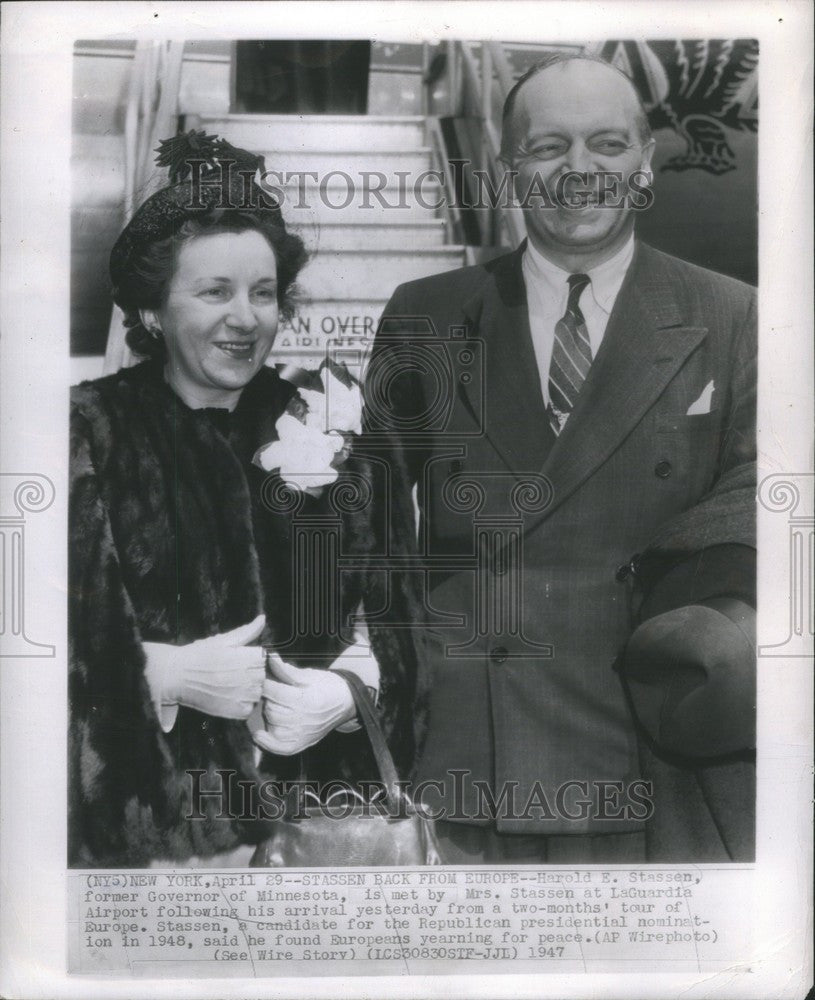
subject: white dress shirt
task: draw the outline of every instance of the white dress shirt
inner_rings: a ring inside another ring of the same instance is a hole
[[[565,314],[569,291],[568,280],[570,273],[554,265],[535,249],[529,240],[522,259],[523,275],[527,293],[530,329],[539,373],[544,403],[547,407],[550,402],[548,385],[550,364],[554,341],[555,325]],[[587,272],[591,282],[580,295],[579,305],[585,319],[592,351],[592,358],[596,357],[604,336],[609,317],[634,253],[634,235],[613,257]]]

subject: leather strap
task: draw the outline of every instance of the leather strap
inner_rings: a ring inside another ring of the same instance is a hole
[[[399,786],[399,777],[393,758],[387,745],[375,707],[365,684],[355,673],[341,669],[335,669],[333,672],[343,677],[349,685],[356,708],[358,717],[368,736],[381,779],[385,787],[390,811],[396,813],[405,798]]]

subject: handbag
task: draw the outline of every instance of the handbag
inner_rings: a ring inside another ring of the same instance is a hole
[[[272,835],[258,846],[250,862],[250,867],[281,868],[401,866],[420,866],[442,864],[432,821],[420,813],[400,785],[396,768],[383,733],[375,707],[363,682],[353,672],[336,670],[349,684],[360,721],[368,736],[384,790],[381,810],[377,804],[365,802],[357,792],[345,788],[339,795],[351,795],[353,800],[340,804],[330,796],[324,803],[306,790],[298,809],[287,809],[286,816],[275,824]],[[306,805],[310,793],[313,801]]]

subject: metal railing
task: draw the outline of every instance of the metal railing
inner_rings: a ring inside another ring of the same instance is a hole
[[[500,190],[506,169],[500,161],[501,113],[504,101],[514,83],[514,76],[502,43],[494,41],[481,42],[447,41],[443,50],[444,66],[443,76],[425,74],[423,106],[428,116],[428,130],[445,174],[445,184],[452,197],[447,199],[448,225],[454,232],[462,233],[461,211],[452,195],[453,189],[449,184],[449,155],[439,123],[440,116],[459,120],[473,138],[467,144],[466,155],[472,171],[480,171],[496,191]],[[521,209],[508,197],[501,196],[494,207],[490,204],[476,209],[480,246],[517,246],[526,236]],[[425,68],[431,65],[427,55],[424,61]],[[434,92],[441,92],[439,100],[434,100]]]
[[[447,156],[444,139],[439,121],[436,117],[428,116],[426,124],[427,132],[435,162],[439,163],[444,179],[444,188],[447,193],[454,191],[454,181],[451,165]],[[446,209],[444,217],[446,242],[451,243],[466,244],[463,221],[460,208],[453,197],[445,198]]]

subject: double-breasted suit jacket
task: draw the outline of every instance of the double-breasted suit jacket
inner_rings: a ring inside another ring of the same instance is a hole
[[[755,459],[755,304],[753,288],[638,244],[596,357],[565,427],[557,438],[549,428],[531,339],[521,263],[523,248],[488,263],[405,284],[395,291],[380,327],[367,381],[367,439],[389,469],[390,537],[408,532],[397,493],[414,485],[420,513],[415,576],[424,605],[416,699],[416,778],[446,781],[446,805],[471,822],[495,822],[502,832],[578,834],[641,829],[647,811],[627,791],[642,775],[636,730],[614,663],[632,630],[628,593],[620,569],[672,520],[712,497]],[[698,548],[723,542],[754,543],[735,522],[713,516],[696,540]],[[494,800],[510,795],[492,815],[475,781],[487,782]]]

